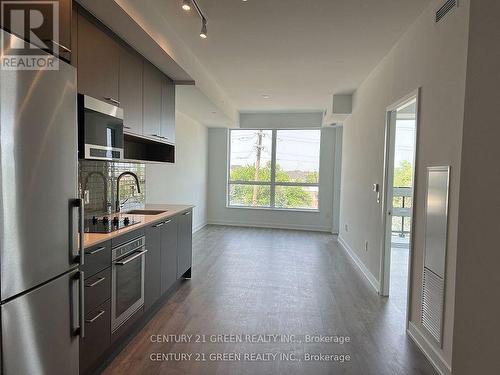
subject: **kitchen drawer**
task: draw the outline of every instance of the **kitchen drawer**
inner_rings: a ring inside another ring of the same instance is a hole
[[[99,272],[111,266],[111,242],[109,241],[85,249],[85,258],[84,265],[80,267],[85,273],[85,277],[87,278],[94,275]]]
[[[108,348],[110,346],[111,334],[110,318],[111,314],[111,304],[109,300],[94,310],[85,315],[85,338],[80,340],[80,374],[89,373],[91,369],[95,367],[100,358]]]
[[[121,235],[118,237],[112,239],[112,246],[113,248],[145,235],[145,230],[143,229],[139,229],[134,231]]]
[[[84,286],[85,284],[85,314],[89,313],[102,304],[107,300],[111,298],[111,268],[108,268],[100,272],[95,275],[85,279]]]

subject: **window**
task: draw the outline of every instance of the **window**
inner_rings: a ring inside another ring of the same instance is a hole
[[[252,207],[286,209],[318,210],[320,150],[321,131],[317,129],[299,130],[238,130],[230,130],[230,151],[228,191],[228,205],[234,207]]]

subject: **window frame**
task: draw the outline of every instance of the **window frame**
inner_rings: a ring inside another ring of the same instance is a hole
[[[228,146],[227,145],[226,188],[226,208],[235,209],[269,210],[282,211],[291,211],[320,213],[321,194],[320,190],[321,176],[321,156],[322,128],[316,127],[308,128],[249,128],[229,129],[227,140]],[[285,131],[288,130],[317,130],[320,132],[319,153],[318,157],[319,161],[318,176],[318,183],[283,182],[276,182],[277,141],[277,135],[278,131]],[[231,166],[231,132],[240,130],[257,131],[261,130],[272,132],[271,152],[271,179],[269,182],[265,181],[244,181],[236,180],[232,181],[230,178]],[[317,187],[318,191],[318,208],[287,208],[275,206],[276,186],[305,187]],[[265,206],[256,207],[252,206],[234,205],[230,204],[230,191],[231,185],[266,186],[270,186],[270,203],[269,207]]]

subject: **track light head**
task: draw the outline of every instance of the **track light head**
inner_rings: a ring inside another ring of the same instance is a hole
[[[202,26],[200,34],[200,36],[202,39],[206,39],[208,35],[207,32],[207,23],[206,19],[203,18],[202,21]]]
[[[190,11],[191,9],[191,1],[189,0],[183,0],[182,5],[182,9],[186,11]]]

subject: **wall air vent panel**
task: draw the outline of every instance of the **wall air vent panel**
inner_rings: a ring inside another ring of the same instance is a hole
[[[448,0],[437,10],[436,15],[435,22],[437,23],[443,19],[451,10],[457,7],[458,7],[458,0]]]
[[[444,280],[427,268],[424,268],[423,281],[422,300],[421,323],[431,335],[435,338],[437,342],[441,344],[443,320],[444,296]]]

